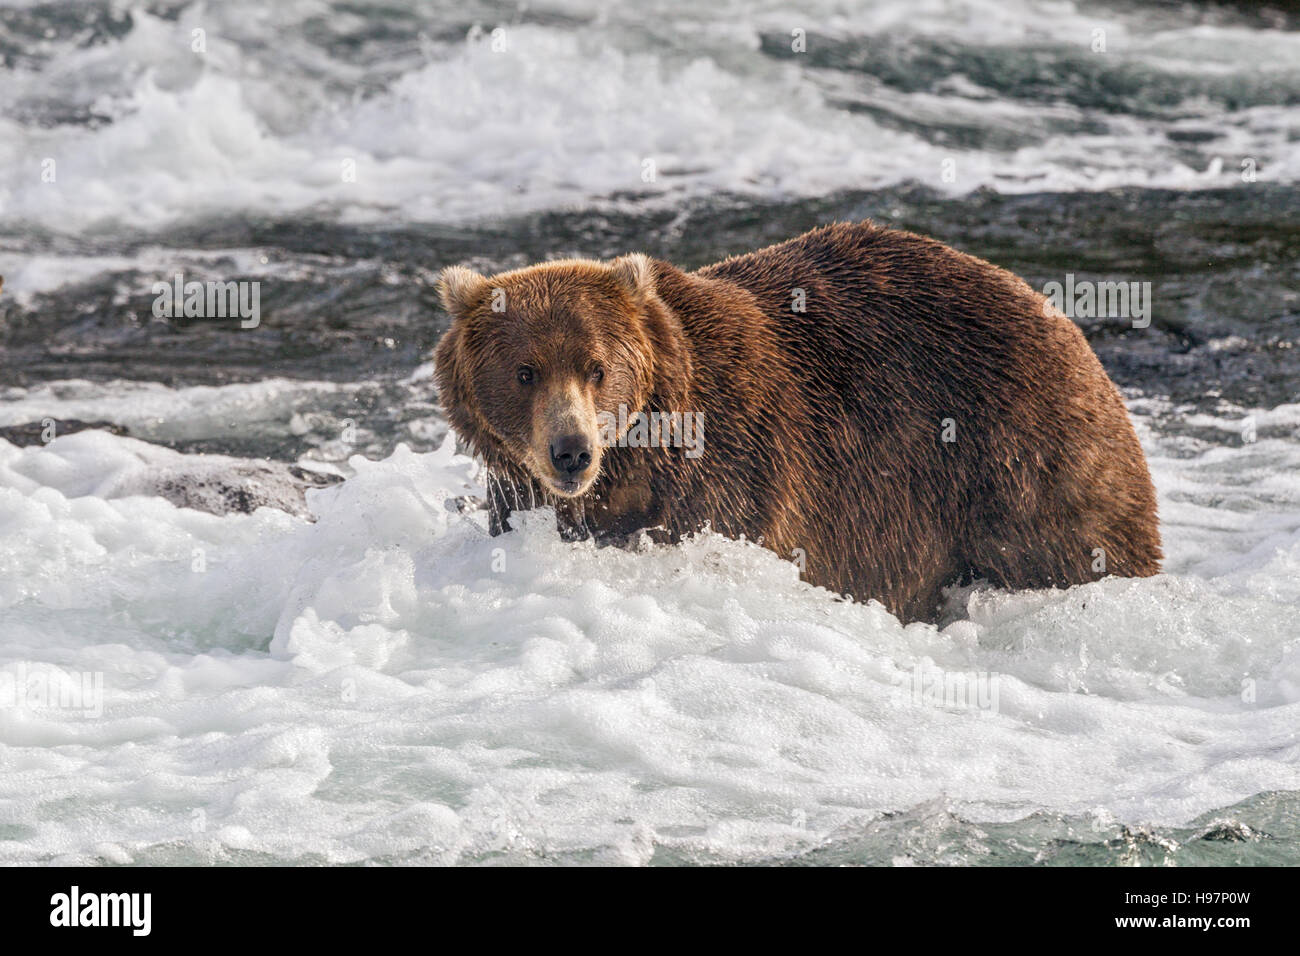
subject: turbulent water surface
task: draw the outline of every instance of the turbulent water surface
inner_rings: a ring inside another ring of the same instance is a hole
[[[1300,863],[1300,20],[1254,7],[939,2],[418,4],[235,0],[229,3],[10,3],[0,10],[0,862],[289,862]],[[1034,286],[1074,279],[1151,283],[1151,319],[1077,317],[1127,399],[1159,489],[1167,573],[1053,592],[956,594],[951,623],[903,627],[877,605],[846,603],[800,582],[795,567],[752,545],[709,536],[635,553],[562,542],[542,510],[499,539],[462,503],[482,478],[455,450],[435,402],[427,353],[445,326],[431,280],[453,261],[493,270],[546,258],[644,251],[693,267],[838,219],[868,218],[926,233],[1019,272]],[[261,323],[155,316],[153,284],[185,278],[260,281]]]

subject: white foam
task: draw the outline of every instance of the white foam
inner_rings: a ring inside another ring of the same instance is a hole
[[[1005,100],[959,76],[939,93],[873,92],[872,80],[857,73],[819,70],[762,53],[759,38],[804,29],[815,37],[954,37],[974,46],[1005,46],[1051,57],[1087,53],[1094,28],[1107,30],[1107,63],[1173,77],[1211,72],[1255,83],[1262,63],[1283,91],[1299,83],[1300,35],[1226,25],[1173,28],[1157,14],[1077,11],[1071,4],[891,2],[846,15],[840,3],[731,7],[676,2],[611,9],[575,4],[562,24],[505,26],[505,49],[495,52],[490,41],[423,41],[422,54],[360,66],[329,56],[303,36],[304,21],[319,14],[316,4],[264,7],[242,2],[186,6],[172,22],[135,9],[126,36],[86,47],[67,43],[39,68],[23,64],[10,71],[0,101],[0,206],[8,222],[66,233],[128,225],[147,227],[221,215],[294,213],[367,222],[401,220],[461,221],[556,207],[629,193],[673,199],[725,190],[764,197],[808,196],[915,181],[953,194],[987,186],[1005,191],[1105,189],[1123,185],[1199,188],[1240,184],[1242,159],[1254,160],[1259,181],[1295,182],[1300,176],[1300,151],[1287,107],[1262,105],[1232,110],[1190,99],[1162,117]],[[1029,136],[1025,144],[978,150],[935,145],[942,141],[840,106],[844,97],[885,104],[901,117]],[[1171,143],[1166,133],[1188,126],[1220,134],[1208,144]],[[45,122],[48,113],[77,107],[107,121],[91,124]],[[429,29],[465,21],[451,8],[431,18]],[[206,29],[207,53],[190,50],[193,30]],[[45,159],[56,161],[56,181],[41,179]],[[1078,132],[1051,132],[1059,120]]]
[[[103,715],[95,719],[58,707],[0,708],[1,792],[12,834],[0,842],[4,862],[246,859],[478,861],[497,857],[640,863],[664,849],[692,858],[751,859],[815,844],[837,829],[938,800],[973,821],[1016,819],[1039,810],[1106,815],[1126,823],[1176,824],[1267,790],[1300,788],[1294,728],[1300,713],[1300,480],[1300,446],[1284,437],[1231,448],[1155,437],[1143,428],[1160,495],[1170,572],[1148,580],[1108,580],[1063,592],[973,595],[969,621],[902,627],[877,605],[844,604],[799,582],[794,567],[756,546],[705,535],[680,547],[636,553],[561,542],[546,511],[523,515],[519,531],[490,539],[479,515],[458,514],[447,499],[477,490],[474,465],[450,451],[352,460],[353,478],[309,496],[315,523],[270,510],[216,518],[148,497],[105,494],[102,479],[140,449],[123,438],[75,435],[22,452],[0,443],[0,675],[56,667],[65,683],[102,671]],[[912,686],[917,672],[996,678],[997,710],[929,704]]]
[[[134,436],[157,441],[190,441],[215,438],[288,436],[306,429],[302,416],[320,409],[323,396],[351,394],[362,387],[354,384],[269,378],[255,382],[213,386],[189,386],[175,389],[156,382],[64,380],[24,388],[16,385],[0,391],[0,427],[52,420],[57,435],[59,421],[111,422],[124,427]]]

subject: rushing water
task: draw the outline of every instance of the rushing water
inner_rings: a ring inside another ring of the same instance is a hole
[[[1300,20],[1247,8],[888,0],[882,3],[390,4],[234,0],[228,3],[14,3],[0,14],[0,782],[0,862],[286,862],[1299,863],[1300,846]],[[454,455],[433,393],[427,354],[446,324],[431,287],[440,267],[460,261],[490,270],[553,257],[645,251],[694,267],[834,220],[867,217],[928,234],[1014,270],[1037,287],[1065,279],[1151,283],[1151,325],[1116,317],[1077,320],[1128,399],[1160,494],[1166,574],[1054,592],[968,594],[948,627],[901,626],[877,606],[839,603],[762,549],[712,537],[635,554],[561,542],[542,513],[495,540],[456,501],[479,486],[473,464]],[[155,317],[153,283],[186,278],[260,281],[261,324]],[[48,418],[62,437],[39,441]]]

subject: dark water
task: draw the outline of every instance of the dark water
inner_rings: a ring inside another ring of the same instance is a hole
[[[237,321],[159,318],[151,315],[153,274],[131,269],[113,271],[33,297],[29,304],[0,299],[0,378],[21,386],[66,379],[158,381],[173,386],[255,381],[269,376],[364,383],[331,411],[354,417],[389,451],[411,401],[422,414],[434,397],[429,384],[400,384],[430,353],[447,322],[432,288],[440,267],[462,261],[488,272],[564,256],[608,257],[637,249],[690,268],[780,240],[826,222],[867,218],[935,237],[1011,270],[1039,288],[1072,272],[1078,280],[1150,281],[1152,293],[1151,327],[1135,330],[1127,318],[1078,320],[1109,373],[1123,389],[1210,413],[1226,406],[1273,407],[1300,398],[1300,192],[1291,187],[1252,183],[1229,190],[1194,192],[1120,190],[1096,194],[999,195],[988,191],[951,201],[917,188],[853,194],[787,204],[717,199],[639,213],[549,213],[458,228],[414,225],[382,228],[285,221],[230,221],[167,234],[179,268],[198,251],[206,266],[186,267],[187,278],[235,278],[223,250],[250,250],[293,275],[263,282],[261,325],[240,329]],[[131,256],[160,237],[67,240],[23,237],[29,252]],[[294,459],[304,448],[278,439],[263,447],[235,435],[205,449]]]

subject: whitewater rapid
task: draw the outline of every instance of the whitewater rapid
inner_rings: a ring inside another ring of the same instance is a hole
[[[79,687],[100,674],[103,710],[97,717],[50,697],[0,709],[0,862],[465,861],[646,862],[661,858],[737,861],[793,855],[895,813],[933,805],[976,824],[1054,813],[1110,826],[1177,825],[1259,794],[1300,789],[1300,480],[1299,405],[1252,413],[1257,441],[1240,443],[1236,418],[1199,421],[1211,439],[1153,432],[1158,402],[1133,402],[1159,492],[1168,571],[1152,580],[1108,580],[1064,591],[971,594],[965,614],[945,628],[900,624],[877,605],[846,603],[800,582],[795,566],[756,546],[710,535],[637,553],[561,541],[546,510],[521,515],[518,530],[494,539],[455,499],[480,491],[476,466],[447,444],[424,455],[401,446],[382,462],[352,457],[343,484],[308,492],[310,518],[270,509],[220,516],[178,507],[128,481],[167,450],[99,430],[20,448],[0,441],[0,679]],[[936,699],[929,689],[948,676],[995,695]],[[173,402],[180,418],[201,407],[181,390]]]
[[[0,88],[0,205],[9,226],[67,236],[118,229],[152,230],[223,216],[289,214],[354,222],[462,222],[568,206],[652,199],[675,202],[723,191],[756,198],[789,199],[914,182],[953,196],[986,187],[1009,193],[1142,187],[1190,189],[1300,180],[1293,111],[1285,102],[1300,86],[1300,34],[1231,22],[1187,24],[1159,9],[1090,10],[1065,3],[889,2],[851,12],[837,2],[688,4],[677,0],[621,5],[565,0],[507,14],[493,4],[433,3],[418,14],[383,5],[366,10],[299,0],[286,3],[185,4],[165,15],[117,3],[88,4],[82,14],[26,36],[14,18],[14,42],[33,48],[13,61]]]

